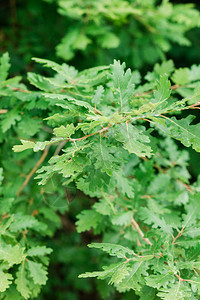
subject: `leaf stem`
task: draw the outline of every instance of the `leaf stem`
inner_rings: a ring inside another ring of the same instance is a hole
[[[172,245],[173,244],[174,245],[177,239],[182,235],[185,228],[184,226],[183,226],[179,233],[178,233],[176,237],[173,237]]]
[[[144,234],[140,228],[138,224],[132,216],[131,221],[131,223],[133,230],[135,227],[141,237],[145,242],[151,246],[152,246],[152,244],[149,239],[144,237]]]
[[[43,154],[42,155],[39,160],[38,160],[36,164],[29,174],[28,174],[23,183],[20,187],[17,193],[17,196],[20,196],[21,193],[24,188],[28,183],[33,175],[45,159],[48,153],[50,146],[49,144],[44,150]]]

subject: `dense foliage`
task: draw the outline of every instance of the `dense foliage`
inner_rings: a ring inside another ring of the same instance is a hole
[[[200,177],[191,173],[189,149],[200,153],[200,125],[198,118],[200,99],[200,65],[193,65],[189,68],[175,68],[172,60],[165,60],[164,54],[173,46],[171,42],[188,45],[189,41],[185,35],[188,30],[199,25],[199,12],[189,4],[173,4],[163,0],[161,4],[154,1],[62,1],[58,0],[47,5],[59,5],[59,12],[67,17],[68,27],[67,34],[57,47],[57,53],[66,60],[77,59],[76,65],[95,66],[81,71],[65,63],[59,64],[48,59],[34,58],[30,69],[39,71],[28,72],[26,80],[19,76],[8,76],[11,66],[9,54],[5,52],[0,59],[0,158],[1,162],[0,175],[0,262],[0,299],[7,299],[94,299],[165,299],[200,299],[200,249],[199,245],[200,231]],[[129,68],[117,59],[125,60],[128,66],[140,68],[153,63],[162,58],[162,62],[158,63],[143,76],[138,70]],[[100,66],[96,65],[110,61],[111,64]]]

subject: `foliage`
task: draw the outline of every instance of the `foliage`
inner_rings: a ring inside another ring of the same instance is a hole
[[[44,201],[52,177],[67,186],[75,187],[89,197],[98,199],[91,207],[79,213],[77,223],[77,231],[81,232],[93,229],[95,234],[101,234],[103,243],[93,243],[90,247],[99,248],[111,255],[102,271],[86,273],[80,277],[96,277],[109,280],[121,294],[132,289],[140,298],[145,296],[146,290],[162,299],[170,299],[176,295],[174,299],[193,297],[197,299],[199,282],[198,270],[199,206],[199,183],[189,184],[190,175],[187,170],[188,160],[187,151],[178,149],[174,139],[179,141],[187,147],[193,147],[196,151],[200,151],[199,123],[190,124],[194,119],[190,109],[198,108],[200,66],[193,66],[189,69],[174,69],[172,61],[167,61],[160,65],[156,64],[153,71],[145,76],[146,83],[142,82],[138,72],[125,69],[125,64],[118,61],[109,66],[97,67],[80,72],[65,64],[59,65],[49,60],[34,59],[57,72],[54,77],[46,77],[32,73],[28,74],[29,82],[36,87],[38,91],[31,91],[21,84],[18,77],[7,79],[9,64],[9,56],[5,53],[1,59],[1,91],[3,108],[10,110],[1,114],[2,139],[7,138],[5,133],[11,130],[15,132],[0,152],[5,153],[6,149],[16,142],[19,137],[23,137],[22,145],[15,145],[8,161],[3,160],[2,181],[4,176],[4,184],[1,189],[2,198],[1,203],[1,253],[2,266],[1,287],[2,297],[10,295],[27,299],[37,296],[42,285],[46,284],[48,259],[51,249],[43,244],[46,236],[51,238],[60,224],[60,219],[56,212],[64,213],[67,209],[67,203],[62,194],[64,190],[60,184],[57,192],[61,194],[60,203],[49,205],[50,198]],[[31,149],[35,152],[44,151],[37,164],[38,168],[47,154],[51,156],[49,163],[38,170],[39,186],[34,183],[30,186],[18,174],[22,174],[32,167],[36,170]],[[10,189],[11,177],[15,181]],[[45,117],[42,125],[41,119],[44,113]],[[188,115],[183,116],[183,110]],[[168,80],[169,76],[174,85]]]
[[[200,269],[199,254],[199,221],[200,179],[198,163],[200,148],[199,98],[200,94],[200,65],[187,66],[194,61],[198,62],[198,39],[199,13],[193,4],[175,4],[179,1],[140,1],[89,1],[63,0],[27,1],[2,1],[0,9],[4,9],[1,21],[3,25],[0,35],[1,44],[0,51],[9,50],[0,57],[0,210],[0,296],[2,300],[17,299],[53,299],[66,300],[91,299],[186,299],[199,299]],[[59,43],[56,54],[76,67],[51,61],[56,59],[53,49]],[[28,71],[26,78],[12,75],[19,72],[23,74]],[[4,8],[10,6],[11,19]],[[153,70],[148,72],[149,66],[155,63]],[[165,56],[176,59],[175,65],[171,59],[167,60]],[[35,58],[30,62],[32,55],[46,58]],[[181,55],[184,51],[184,63]],[[135,69],[127,69],[126,65]]]
[[[103,0],[99,1],[85,0],[80,1],[74,0],[57,0],[58,6],[58,11],[61,15],[66,17],[69,23],[68,29],[66,34],[56,48],[57,55],[67,61],[71,60],[75,56],[77,51],[82,52],[83,57],[87,59],[92,59],[95,63],[100,64],[110,63],[115,58],[122,59],[135,68],[139,68],[144,67],[147,63],[151,65],[165,57],[165,53],[171,49],[172,45],[176,43],[182,46],[187,46],[191,45],[190,41],[185,34],[193,28],[199,27],[199,12],[195,9],[193,4],[172,4],[169,0],[160,2],[153,0],[147,0],[143,1],[129,0],[130,1],[118,0],[113,1]],[[91,66],[90,61],[87,65]]]

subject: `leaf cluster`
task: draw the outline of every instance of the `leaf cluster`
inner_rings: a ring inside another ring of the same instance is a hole
[[[192,113],[192,109],[198,109],[200,67],[195,65],[188,69],[175,69],[172,60],[158,64],[142,80],[138,71],[131,71],[118,61],[108,66],[96,67],[79,72],[66,64],[60,65],[44,59],[34,59],[38,62],[55,71],[54,77],[47,77],[32,73],[27,74],[29,81],[38,91],[30,91],[15,78],[6,80],[9,64],[9,59],[6,53],[1,60],[2,69],[1,90],[2,100],[5,106],[8,98],[18,104],[19,108],[3,106],[10,111],[2,114],[2,133],[13,130],[18,134],[18,127],[25,122],[25,132],[29,132],[29,127],[35,116],[46,114],[43,122],[34,134],[24,135],[21,145],[15,145],[13,155],[22,161],[33,155],[31,149],[35,152],[43,151],[49,158],[49,164],[43,166],[37,172],[38,185],[33,188],[41,194],[54,178],[67,187],[72,186],[97,201],[89,208],[78,213],[76,226],[79,233],[93,229],[94,234],[102,235],[102,243],[93,243],[90,247],[99,248],[109,254],[111,258],[101,257],[105,264],[102,271],[84,273],[81,277],[96,277],[107,281],[121,293],[133,290],[135,294],[144,297],[147,291],[152,299],[187,299],[191,297],[198,300],[199,290],[199,200],[200,196],[199,181],[191,185],[188,169],[188,151],[179,149],[177,142],[200,152],[199,125]],[[3,223],[2,244],[6,250],[7,255],[2,254],[2,260],[7,267],[1,271],[6,274],[2,277],[2,289],[8,293],[16,289],[24,298],[33,297],[46,280],[46,255],[52,251],[34,242],[38,235],[53,235],[60,222],[56,212],[64,213],[68,209],[54,205],[47,207],[41,197],[29,203],[23,202],[28,186],[16,182],[16,187],[12,194],[9,209],[5,204],[2,209]],[[2,196],[11,198],[8,183],[2,189]],[[11,280],[16,277],[15,285],[8,289]],[[27,123],[26,116],[32,114],[31,120]],[[49,219],[50,229],[46,226],[45,219]],[[20,253],[16,262],[14,253]],[[10,270],[12,265],[19,265],[18,270],[14,267]],[[31,252],[34,259],[27,257]],[[16,190],[18,198],[15,204]],[[42,111],[35,111],[35,106]]]

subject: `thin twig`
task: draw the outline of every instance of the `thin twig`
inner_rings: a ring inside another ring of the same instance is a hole
[[[188,282],[195,282],[195,281],[187,279],[184,279],[179,276],[181,275],[179,275],[176,273],[173,274],[179,279],[179,282],[183,282],[181,281]]]
[[[172,245],[173,243],[173,245],[176,244],[176,240],[180,237],[181,237],[185,228],[184,226],[183,226],[179,233],[178,233],[176,237],[173,237]]]
[[[65,140],[61,142],[56,149],[53,155],[55,156],[59,154],[61,150],[67,142],[66,140]]]
[[[20,88],[17,88],[7,85],[7,87],[14,91],[19,91],[25,93],[30,93],[32,92],[28,90],[24,90]]]
[[[33,175],[45,159],[48,153],[50,146],[49,144],[44,150],[44,151],[41,157],[36,164],[29,174],[27,176],[23,183],[20,187],[17,193],[17,196],[20,196],[21,193],[24,188],[28,183]]]
[[[53,132],[53,130],[49,127],[43,124],[42,127],[43,130],[47,132],[52,134]]]
[[[98,134],[100,134],[108,130],[109,127],[113,127],[112,126],[110,123],[108,126],[100,130],[90,134],[84,136],[80,138],[74,139],[69,138],[68,140],[74,142],[83,140],[91,136]]]
[[[179,179],[176,179],[176,181],[180,183],[186,188],[188,192],[193,193],[192,189],[190,185],[186,184]]]
[[[144,237],[144,234],[140,228],[138,224],[132,216],[131,221],[131,223],[133,230],[135,227],[141,237],[145,242],[151,246],[152,246],[152,244],[149,239]]]
[[[146,95],[153,93],[153,90],[151,90],[144,92],[140,93],[136,93],[135,96],[139,96]],[[175,90],[181,87],[183,87],[185,86],[173,85],[169,88],[172,90]]]

